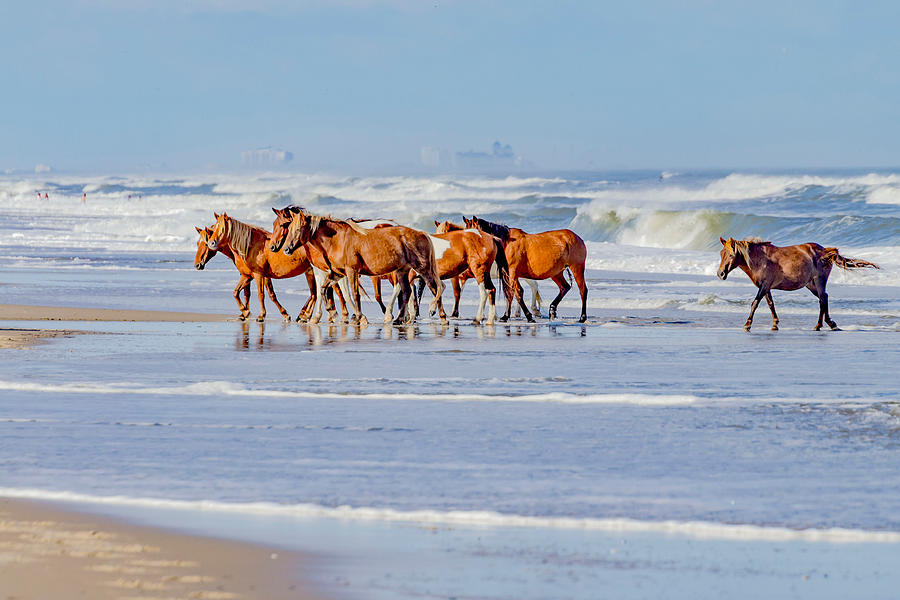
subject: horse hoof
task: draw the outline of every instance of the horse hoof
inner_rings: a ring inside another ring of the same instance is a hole
[[[265,320],[265,316],[258,316],[256,319],[257,322],[264,322]]]
[[[358,322],[359,326],[364,327],[368,325],[369,323],[368,319],[364,316],[361,316]]]
[[[320,320],[320,318],[318,317],[313,317],[308,320],[309,325],[310,324],[318,324]]]
[[[481,320],[476,318],[474,320],[473,318],[472,324],[477,326],[481,324]]]
[[[503,316],[499,318],[499,321],[504,323],[508,321],[509,319],[509,317],[507,316]]]
[[[458,311],[455,311],[451,313],[450,317],[453,318],[458,318],[459,316],[459,315]]]
[[[743,329],[745,332],[749,332],[751,328],[749,325],[745,325],[743,328]]]
[[[832,326],[831,329],[833,331],[843,331],[840,328],[835,325],[836,326]]]
[[[776,325],[773,325],[771,329],[773,331],[778,331],[779,329],[780,328]]]
[[[586,315],[582,315],[578,321],[580,323],[585,323],[587,319]]]

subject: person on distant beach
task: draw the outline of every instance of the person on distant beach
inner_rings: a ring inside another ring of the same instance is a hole
[[[86,203],[86,193],[84,193],[82,194],[81,203],[84,204]]]
[[[49,199],[49,197],[48,193],[45,192],[44,195],[44,199]]]

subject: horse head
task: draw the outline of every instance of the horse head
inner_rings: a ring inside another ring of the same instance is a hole
[[[282,250],[285,255],[291,255],[297,248],[308,243],[312,233],[312,221],[313,217],[301,211],[291,212],[290,222],[282,241],[283,246]]]
[[[292,219],[292,214],[290,207],[282,209],[272,209],[276,216],[269,239],[269,247],[272,252],[278,252],[283,246],[288,234]]]
[[[436,228],[435,233],[440,234],[447,233],[451,231],[458,230],[462,229],[462,227],[449,221],[440,222],[436,220],[434,222]]]
[[[226,238],[228,229],[228,218],[227,213],[218,214],[214,213],[216,221],[207,239],[207,245],[210,250],[216,251],[224,238]]]
[[[720,279],[725,280],[730,272],[734,269],[739,266],[743,259],[743,254],[736,248],[736,242],[733,238],[725,239],[720,236],[720,241],[723,247],[720,252],[721,261],[717,273]]]
[[[195,227],[199,235],[199,239],[197,245],[197,251],[194,262],[196,270],[203,270],[208,261],[217,253],[216,250],[211,250],[208,244],[209,237],[212,233],[212,229],[208,227],[203,229]]]

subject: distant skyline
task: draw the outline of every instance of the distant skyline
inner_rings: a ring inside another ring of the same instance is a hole
[[[196,2],[87,0],[38,2],[0,4],[3,97],[0,115],[0,171],[50,165],[56,170],[104,172],[241,168],[242,152],[271,147],[293,153],[290,170],[390,171],[422,168],[422,149],[484,153],[498,140],[514,148],[520,164],[539,169],[900,167],[900,4],[889,2],[658,2],[366,1],[205,0]]]

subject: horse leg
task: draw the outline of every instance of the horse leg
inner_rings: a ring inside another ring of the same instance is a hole
[[[586,284],[584,273],[584,263],[579,263],[569,267],[572,273],[579,291],[582,303],[581,315],[579,319],[579,323],[584,323],[587,319],[586,307],[588,291]]]
[[[551,320],[557,318],[557,308],[560,301],[571,288],[571,284],[569,284],[564,275],[564,272],[561,272],[551,278],[557,285],[559,288],[559,293],[551,303],[549,308],[549,312],[548,316]]]
[[[320,321],[322,314],[322,309],[324,302],[324,285],[327,275],[327,273],[315,267],[313,267],[314,276],[316,284],[316,294],[314,304],[313,313],[308,322],[314,325]],[[333,304],[329,309],[330,314],[333,310]]]
[[[819,314],[817,323],[814,330],[818,332],[821,328],[824,320],[832,330],[839,330],[838,326],[830,317],[828,305],[828,295],[825,290],[826,281],[817,276],[813,283],[807,286],[819,300]]]
[[[461,294],[462,287],[459,277],[453,277],[451,283],[454,295],[454,304],[452,312],[450,316],[453,318],[459,317],[459,306]]]
[[[766,286],[761,286],[758,290],[757,294],[753,301],[751,305],[751,310],[747,320],[744,326],[744,330],[749,332],[751,328],[753,317],[761,299],[764,298],[769,291],[764,287]]]
[[[234,290],[234,297],[238,305],[240,312],[239,319],[243,321],[249,318],[249,299],[250,293],[249,284],[252,279],[250,276],[245,275],[241,275],[238,283]],[[241,299],[241,292],[244,292],[245,299],[242,303]]]
[[[413,271],[410,271],[408,277],[412,294],[409,301],[410,306],[406,306],[408,311],[411,307],[414,310],[415,318],[420,317],[420,305],[419,301],[424,290],[424,283],[420,286],[418,285],[420,281],[425,282],[418,274]]]
[[[434,299],[431,303],[429,309],[430,316],[438,312],[442,324],[447,324],[448,320],[442,302],[442,295],[445,286],[440,279],[435,279],[429,271],[423,274],[420,273],[420,277],[423,277],[429,289],[434,295]]]
[[[269,297],[279,310],[285,322],[290,322],[292,319],[290,315],[286,309],[279,303],[275,294],[274,289],[271,278],[266,277],[266,289],[268,293]]]
[[[350,319],[350,324],[366,325],[368,322],[362,314],[360,307],[359,280],[359,272],[347,268],[345,277],[340,280],[339,284],[347,299],[354,313]]]
[[[336,281],[333,277],[329,280],[334,284],[334,289],[336,292],[341,305],[341,322],[346,323],[348,322],[348,306],[347,308],[348,297],[344,295],[343,290],[339,281]],[[337,322],[337,317],[335,313],[334,315],[330,315],[330,322]]]
[[[531,309],[534,314],[538,316],[542,316],[540,311],[542,303],[542,298],[539,292],[538,286],[536,280],[526,279],[524,280],[528,285],[532,294]]]
[[[766,292],[766,300],[771,311],[773,320],[772,325],[772,330],[776,331],[780,328],[778,327],[779,321],[777,314],[775,310],[774,304],[771,292]]]
[[[398,279],[395,272],[388,278],[392,283],[393,288],[391,298],[386,304],[386,309],[384,315],[384,323],[389,323],[394,320],[393,311],[394,304],[397,303],[400,295],[401,289]],[[399,314],[402,316],[403,307],[401,305],[398,309]]]
[[[399,288],[399,300],[400,306],[397,317],[393,322],[394,325],[402,325],[404,320],[408,323],[413,323],[415,319],[414,315],[409,309],[408,304],[410,300],[411,290],[408,279],[408,271],[402,272],[397,271],[397,285]]]
[[[384,315],[387,311],[386,307],[382,300],[381,287],[381,283],[382,277],[372,276],[371,281],[374,291],[374,296],[377,303]]]
[[[301,320],[308,319],[315,304],[316,298],[316,284],[312,269],[308,269],[305,274],[310,291],[310,296],[302,308],[296,319],[299,323]]]
[[[478,309],[475,317],[473,321],[473,325],[480,325],[484,316],[484,310],[488,295],[485,283],[485,277],[483,276],[478,280],[479,292],[479,300]],[[490,281],[488,277],[487,281]]]
[[[488,318],[487,316],[486,324],[493,325],[496,319],[496,289],[490,276],[490,271],[486,271],[484,275],[484,286],[487,292],[489,305]]]
[[[256,320],[259,322],[265,321],[266,316],[265,297],[266,278],[261,275],[255,278],[257,285],[258,295],[260,307],[260,311]]]

